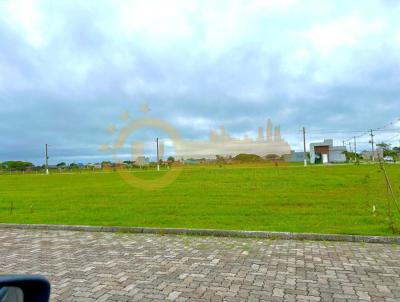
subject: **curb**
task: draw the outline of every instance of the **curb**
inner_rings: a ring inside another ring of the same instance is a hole
[[[208,229],[164,228],[138,227],[106,226],[92,226],[70,225],[33,224],[14,224],[0,223],[0,229],[19,229],[42,230],[76,231],[97,232],[116,232],[131,233],[154,234],[192,235],[204,236],[225,237],[259,238],[266,239],[301,240],[330,241],[357,242],[372,243],[395,244],[400,244],[400,236],[395,236],[391,237],[387,236],[348,235],[334,234],[306,233],[279,232],[257,231],[228,230]]]

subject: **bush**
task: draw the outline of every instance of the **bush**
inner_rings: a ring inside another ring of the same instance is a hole
[[[261,161],[262,159],[261,157],[255,154],[246,154],[242,153],[235,156],[234,159],[235,160],[243,162],[254,162]]]
[[[33,167],[33,164],[29,162],[19,161],[7,161],[0,164],[0,166],[1,169],[8,169],[12,170],[23,171],[27,169],[28,168]]]

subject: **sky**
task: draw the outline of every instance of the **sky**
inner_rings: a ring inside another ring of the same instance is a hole
[[[387,0],[323,1],[278,0],[220,1],[161,0],[131,1],[69,1],[0,0],[0,160],[27,160],[38,164],[43,163],[44,145],[49,144],[50,162],[97,162],[111,157],[102,146],[111,145],[127,121],[145,117],[161,119],[172,125],[188,140],[206,140],[210,130],[223,125],[230,135],[239,138],[247,135],[256,139],[258,126],[264,126],[268,118],[281,127],[283,136],[294,150],[302,150],[302,127],[306,127],[307,143],[333,137],[336,145],[367,130],[389,125],[375,136],[376,141],[387,141],[397,146],[400,142],[400,93],[400,2]],[[144,128],[136,139],[152,141],[155,136],[166,134]],[[359,149],[369,149],[367,135],[358,138]],[[148,105],[150,112],[142,112],[143,105]]]

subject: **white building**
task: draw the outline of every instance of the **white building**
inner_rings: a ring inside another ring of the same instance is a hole
[[[333,146],[333,139],[326,139],[322,142],[316,143],[310,143],[310,162],[314,164],[321,163],[325,164],[332,163],[346,162],[346,157],[344,153],[346,150],[346,146]]]

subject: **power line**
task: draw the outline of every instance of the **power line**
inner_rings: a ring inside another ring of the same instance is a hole
[[[385,129],[388,127],[394,124],[399,121],[400,121],[400,118],[398,118],[386,124],[385,125],[374,129],[369,130],[371,131],[366,131],[355,137],[358,138],[359,138],[373,132],[379,131],[377,132],[397,132],[400,130],[398,129]],[[349,141],[350,141],[355,138],[353,137],[352,137],[345,140],[346,142]]]
[[[391,137],[391,138],[383,140],[385,142],[394,141],[398,139],[394,139],[400,136],[400,134],[398,134],[396,135]]]
[[[377,131],[378,131],[382,129],[384,129],[391,125],[392,125],[397,122],[400,121],[400,118],[396,118],[396,119],[385,125],[381,127],[380,127],[372,130]]]
[[[307,132],[310,133],[360,133],[365,131],[363,130],[333,130],[315,129],[307,129]]]
[[[366,135],[370,132],[370,130],[366,131],[367,130],[345,130],[335,129],[337,130],[331,129],[317,129],[307,128],[307,133],[310,134],[323,134],[327,133],[340,134],[352,133],[357,134],[356,137],[360,137]],[[375,129],[371,129],[375,132],[385,132],[390,133],[397,132],[400,130],[398,129],[387,129],[383,127],[382,127]],[[290,134],[301,133],[302,133],[303,129],[298,129],[300,130],[285,130],[282,132]],[[345,141],[349,141],[353,139],[354,137],[353,135],[351,138],[345,139]],[[392,125],[393,123],[385,125]]]
[[[354,153],[357,153],[357,145],[356,138],[354,135]]]

